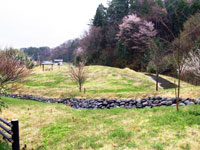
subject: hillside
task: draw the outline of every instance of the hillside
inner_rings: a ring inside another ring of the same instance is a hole
[[[174,89],[164,89],[160,87],[158,92],[155,91],[155,83],[152,78],[148,76],[144,73],[136,72],[127,68],[123,69],[116,68],[112,67],[100,66],[90,66],[86,67],[87,71],[87,80],[84,86],[86,90],[86,94],[78,92],[78,89],[75,83],[72,82],[69,75],[69,65],[65,65],[60,67],[54,66],[54,71],[47,71],[43,72],[41,67],[36,67],[29,76],[25,80],[25,82],[18,83],[19,89],[13,93],[25,94],[29,94],[46,97],[54,97],[58,98],[65,97],[74,97],[97,98],[132,98],[139,98],[143,97],[160,95],[170,97],[174,97]],[[182,84],[181,97],[187,97],[196,98],[199,96],[198,91],[200,88],[183,82]],[[169,77],[165,76],[161,76],[164,78],[174,83],[174,78]]]

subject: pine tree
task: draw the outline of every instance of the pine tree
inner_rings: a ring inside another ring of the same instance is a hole
[[[200,12],[200,0],[196,0],[192,2],[190,9],[190,13],[193,15],[198,12]]]
[[[129,4],[129,0],[112,0],[110,3],[110,4],[108,8],[107,18],[109,22],[113,23],[114,22],[118,22],[122,20],[122,18],[128,14]]]
[[[172,30],[175,36],[178,36],[181,29],[182,30],[183,30],[183,26],[184,22],[188,19],[188,17],[190,14],[190,10],[189,8],[190,4],[184,0],[166,0],[165,2],[166,8],[168,12],[170,20],[171,20],[172,26]]]
[[[93,25],[98,27],[99,26],[103,26],[105,23],[105,19],[106,13],[105,9],[106,10],[104,6],[102,5],[104,4],[100,4],[97,9],[96,12],[93,22]]]

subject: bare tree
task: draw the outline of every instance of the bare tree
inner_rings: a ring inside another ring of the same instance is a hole
[[[0,52],[0,73],[1,77],[0,82],[0,87],[2,87],[6,85],[8,83],[14,82],[19,80],[26,76],[31,72],[27,69],[26,65],[26,61],[25,63],[24,61],[19,59],[18,53],[15,53],[9,50],[5,50]]]
[[[85,66],[83,62],[79,62],[76,67],[72,66],[70,66],[69,74],[72,80],[77,83],[77,84],[79,88],[80,93],[82,91],[82,87],[86,80],[86,71]]]
[[[171,51],[173,54],[174,59],[177,72],[178,83],[177,92],[177,94],[175,91],[176,99],[176,106],[177,112],[179,109],[180,92],[181,84],[181,77],[183,72],[185,68],[184,64],[186,56],[187,56],[188,52],[189,49],[188,49],[185,51],[183,47],[184,47],[184,43],[183,39],[187,39],[191,34],[194,34],[197,29],[200,28],[200,24],[198,22],[194,28],[184,33],[184,32],[181,33],[182,30],[181,29],[179,15],[185,15],[182,13],[178,14],[176,10],[174,9],[175,16],[178,23],[178,30],[181,34],[177,37],[176,36],[173,32],[163,21],[161,21],[162,23],[166,28],[173,38],[174,40],[174,42],[171,42],[171,40],[167,41],[167,40],[165,41],[169,43],[169,49],[170,47]],[[187,18],[186,15],[185,18]]]
[[[159,74],[160,66],[162,62],[162,56],[164,55],[163,51],[163,47],[160,41],[158,40],[160,39],[153,38],[149,44],[149,48],[151,49],[151,61],[156,68],[156,91],[158,91],[158,82]]]
[[[9,88],[5,86],[9,83],[12,83],[21,79],[29,74],[29,70],[27,68],[26,60],[23,60],[21,56],[20,58],[17,52],[16,54],[16,51],[10,50],[6,50],[4,51],[0,51],[0,94],[6,95],[6,90]],[[0,112],[2,107],[6,107],[6,105],[1,99],[1,95],[0,96]],[[12,85],[9,89],[13,89],[13,87]]]

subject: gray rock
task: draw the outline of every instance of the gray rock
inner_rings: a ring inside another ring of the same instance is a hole
[[[141,103],[137,103],[136,106],[136,108],[143,108],[142,104]]]
[[[148,102],[145,102],[141,104],[144,106],[148,106]]]
[[[194,105],[196,103],[192,102],[190,102],[186,105]]]
[[[180,104],[179,102],[179,106],[185,106],[185,104],[181,102]]]
[[[125,105],[125,102],[120,102],[120,105]]]
[[[200,105],[200,99],[199,97],[196,101],[197,104]]]
[[[167,107],[168,106],[172,105],[174,103],[171,101],[167,101],[166,105],[167,103]]]
[[[155,100],[154,99],[153,104],[159,104],[161,102],[159,100]]]
[[[167,105],[167,101],[163,101],[159,104],[163,105]]]

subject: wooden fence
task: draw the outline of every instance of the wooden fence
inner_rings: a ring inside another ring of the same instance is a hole
[[[10,122],[7,121],[1,118],[0,119],[0,133],[3,137],[3,139],[4,139],[11,143],[12,145],[12,150],[20,150],[19,135],[19,125],[18,120],[13,120]]]

